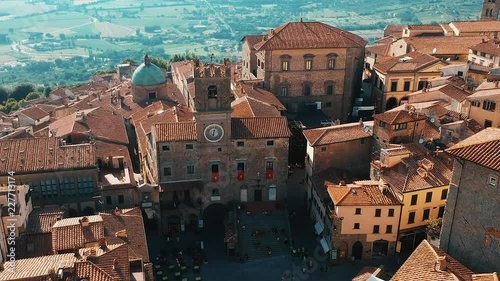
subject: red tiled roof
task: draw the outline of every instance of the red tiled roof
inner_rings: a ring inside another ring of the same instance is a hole
[[[268,35],[268,39],[258,43],[253,47],[257,50],[301,49],[322,48],[337,48],[364,47],[367,42],[357,35],[319,22],[289,22],[271,31]]]
[[[97,248],[97,255],[88,255],[87,260],[98,266],[100,269],[109,275],[116,278],[121,281],[130,281],[129,250],[128,244],[123,243],[116,245],[117,244],[107,246],[107,249]],[[98,276],[102,276],[101,272]]]
[[[490,169],[498,171],[500,170],[500,128],[486,128],[478,133],[462,141],[448,149],[446,151],[453,156],[467,160],[478,164]]]
[[[262,41],[263,41],[263,35],[247,35],[240,41],[244,41],[246,39],[250,48],[253,48],[254,45]]]
[[[404,26],[402,25],[387,25],[384,29],[384,37],[393,35],[399,37],[403,36],[402,35],[402,32],[404,28]]]
[[[383,73],[404,72],[416,72],[424,68],[432,65],[438,63],[443,63],[437,58],[430,55],[416,51],[405,54],[401,56],[395,57],[379,62],[375,62],[374,69],[375,69]]]
[[[129,249],[128,253],[129,259],[141,259],[145,262],[149,262],[149,255],[143,219],[142,215],[136,215],[132,213],[112,214],[101,213],[100,216],[101,216],[105,226],[105,235],[108,237],[116,237],[116,233],[121,232],[126,232],[126,241],[128,244]]]
[[[357,123],[352,123],[340,125],[336,125],[314,129],[304,130],[303,133],[305,137],[309,142],[312,146],[316,146],[329,144],[349,141],[364,138],[370,137],[370,134],[365,131],[363,127],[360,123],[356,122]]]
[[[59,220],[63,218],[64,213],[62,209],[58,207],[52,207],[34,208],[29,215],[28,222],[26,228],[26,234],[50,233],[53,225]]]
[[[353,278],[352,281],[367,281],[373,274],[378,268],[377,267],[373,267],[365,266],[358,274],[358,275]]]
[[[424,280],[441,281],[472,281],[472,276],[474,273],[452,257],[443,251],[430,244],[427,240],[423,240],[401,267],[399,269],[391,279],[391,281],[420,281]],[[446,257],[446,261],[447,265],[445,270],[439,270],[439,257]]]
[[[152,133],[154,134],[156,142],[189,141],[197,141],[196,122],[190,121],[192,122],[165,123],[155,124],[154,123]]]
[[[413,37],[405,39],[406,42],[414,48],[414,50],[423,53],[430,55],[465,55],[469,53],[469,47],[478,43],[485,37],[462,37],[450,36],[446,37],[440,36],[425,36],[423,37]]]
[[[289,138],[291,135],[288,125],[286,117],[257,117],[253,118],[231,118],[231,138],[236,139],[266,138]]]
[[[374,115],[374,119],[379,120],[391,125],[396,124],[410,122],[414,122],[419,120],[423,120],[427,118],[424,114],[414,114],[409,112],[405,110],[400,110],[398,111],[389,111],[382,113]]]
[[[452,25],[456,27],[461,33],[464,32],[481,32],[500,31],[500,22],[496,20],[491,20],[493,21],[456,21],[450,22],[450,26]]]
[[[80,248],[84,248],[86,243],[97,242],[99,238],[104,237],[104,227],[102,218],[98,215],[93,215],[93,216],[69,218],[60,220],[55,223],[52,228],[52,242],[54,251],[59,251],[72,250],[76,247]],[[88,226],[83,226],[80,221],[88,218],[89,223]]]
[[[22,280],[37,281],[41,280],[46,281],[50,280],[43,278],[48,276],[49,269],[54,269],[57,271],[58,268],[69,269],[73,267],[74,263],[78,260],[72,252],[67,254],[49,255],[26,259],[16,259],[16,266],[14,271],[6,270],[0,271],[0,280]],[[9,264],[5,263],[3,268],[8,269],[9,268]]]
[[[387,56],[388,52],[390,48],[390,45],[382,44],[384,45],[378,45],[366,47],[365,50],[368,52],[370,52],[378,55]]]
[[[73,169],[95,168],[96,164],[95,149],[95,144],[88,144],[68,145],[60,146],[60,140],[56,138],[34,138],[30,139],[22,139],[6,140],[0,141],[0,174],[5,174],[10,171],[14,171],[17,173],[25,173]]]
[[[496,56],[500,56],[500,42],[497,40],[490,40],[486,42],[482,42],[476,45],[470,47],[470,49],[475,51],[482,52]]]
[[[78,261],[80,262],[75,262],[74,267],[75,271],[75,275],[82,278],[90,278],[87,280],[104,281],[114,281],[112,276],[110,275],[93,263],[89,261]]]
[[[335,185],[329,185],[327,189],[330,196],[335,205],[352,206],[365,206],[388,205],[401,205],[402,203],[391,190],[387,187],[386,192],[382,192],[379,187],[377,182],[370,182],[366,183],[360,182],[356,182],[345,186]]]
[[[28,108],[18,112],[17,114],[22,114],[34,120],[38,120],[43,118],[49,116],[49,113],[37,107],[31,107],[29,108]]]
[[[401,192],[407,192],[448,185],[450,181],[452,173],[452,169],[451,165],[445,165],[441,159],[437,157],[423,156],[419,156],[415,155],[402,160],[402,162],[390,168],[384,170],[381,176],[382,179]],[[432,163],[432,167],[427,165],[428,169],[422,166],[425,163]]]

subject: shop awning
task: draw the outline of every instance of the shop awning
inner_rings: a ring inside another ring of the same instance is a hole
[[[324,253],[326,253],[330,251],[329,245],[328,244],[325,238],[322,238],[320,241],[320,243],[323,249]]]
[[[148,218],[149,219],[153,219],[157,218],[157,214],[156,211],[151,208],[145,208],[144,210]]]
[[[315,229],[316,234],[318,235],[322,233],[323,231],[323,227],[321,223],[319,222],[317,222],[314,227]]]

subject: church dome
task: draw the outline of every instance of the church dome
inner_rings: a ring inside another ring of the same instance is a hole
[[[139,66],[134,72],[132,76],[132,84],[139,86],[149,86],[158,85],[162,84],[166,82],[166,78],[162,70],[157,66],[151,63],[149,59],[146,54],[144,63]]]

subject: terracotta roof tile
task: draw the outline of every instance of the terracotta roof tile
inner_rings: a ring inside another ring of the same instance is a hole
[[[393,35],[399,37],[403,36],[402,35],[402,32],[404,28],[404,26],[402,25],[387,25],[384,29],[384,37]]]
[[[427,240],[423,240],[401,267],[399,269],[391,279],[391,281],[419,281],[423,280],[444,281],[454,281],[458,280],[463,281],[472,281],[472,276],[474,273],[456,260],[444,252],[431,245]],[[439,270],[439,257],[446,257],[447,261],[447,266],[445,270]]]
[[[349,184],[345,186],[335,185],[328,185],[328,192],[330,197],[335,204],[341,206],[366,206],[389,205],[401,205],[402,203],[388,186],[383,193],[379,187],[378,182],[354,182],[353,184]]]
[[[81,261],[79,262],[75,262],[74,266],[75,272],[75,273],[78,277],[85,278],[90,278],[87,280],[98,281],[113,281],[113,277],[93,263],[89,261]]]
[[[398,72],[416,72],[420,70],[425,67],[438,63],[442,63],[438,58],[416,51],[415,52],[411,52],[401,56],[391,58],[380,62],[375,62],[374,69],[383,73]]]
[[[253,118],[231,118],[231,138],[236,139],[263,138],[289,138],[291,135],[286,117],[257,117]]]
[[[37,107],[31,107],[29,108],[28,108],[18,112],[17,114],[22,114],[34,120],[38,120],[43,118],[49,116],[49,113]]]
[[[401,110],[397,111],[389,111],[382,113],[374,115],[374,119],[379,120],[392,125],[402,123],[410,122],[414,122],[419,120],[423,120],[427,118],[424,114],[413,114],[406,110]]]
[[[450,181],[452,173],[451,165],[445,165],[441,159],[437,157],[415,155],[403,159],[402,162],[390,168],[384,169],[381,177],[384,181],[402,192],[407,192],[448,185]],[[429,162],[431,164],[424,165]]]
[[[73,253],[64,254],[43,256],[33,258],[16,260],[16,271],[4,270],[0,271],[0,280],[27,280],[31,281],[40,280],[48,280],[42,278],[47,276],[49,269],[54,269],[56,270],[60,268],[68,269],[73,267],[74,263],[78,260]],[[9,265],[5,263],[3,267],[9,269]]]
[[[62,209],[58,207],[54,207],[34,208],[29,215],[28,222],[26,228],[26,234],[50,233],[53,225],[58,221],[63,218],[64,213]]]
[[[367,52],[370,52],[375,54],[383,56],[387,56],[390,46],[389,44],[379,44],[381,45],[370,46],[365,48],[366,53]]]
[[[153,264],[151,263],[146,263],[144,266],[144,274],[146,278],[144,279],[147,281],[155,281],[154,274]]]
[[[306,138],[312,146],[316,146],[329,144],[349,141],[364,138],[370,137],[370,134],[365,131],[363,126],[357,122],[356,123],[352,123],[319,128],[315,129],[304,130],[303,133]]]
[[[372,267],[366,266],[359,272],[357,276],[352,279],[352,281],[367,281],[378,268],[376,267]]]
[[[490,41],[480,43],[476,45],[470,47],[470,49],[475,51],[482,52],[496,56],[500,56],[500,42],[497,40],[488,40]]]
[[[20,174],[25,173],[73,169],[93,168],[96,166],[95,147],[93,144],[88,144],[68,145],[60,146],[60,140],[56,138],[34,138],[30,139],[24,139],[4,140],[0,141],[0,174],[5,174],[10,171],[15,171]]]
[[[471,32],[481,32],[500,31],[500,22],[496,20],[491,20],[493,21],[454,21],[450,22],[450,26],[454,26],[455,27],[462,33],[462,32],[466,33]]]
[[[346,171],[341,170],[333,168],[329,168],[325,170],[315,174],[311,178],[313,185],[313,187],[322,199],[330,198],[328,191],[328,185],[338,185],[342,181],[347,183],[352,183],[352,178],[350,174]]]
[[[154,124],[152,132],[154,134],[156,142],[161,142],[184,141],[197,141],[196,122],[179,122],[177,123],[168,123]]]
[[[263,41],[263,39],[264,35],[246,35],[241,41],[247,40],[249,47],[252,48],[258,43],[262,41]]]
[[[478,133],[462,141],[448,149],[446,151],[453,156],[467,160],[478,164],[490,169],[498,171],[500,170],[500,128],[486,128]]]
[[[69,218],[60,220],[55,223],[52,228],[52,242],[54,251],[60,251],[71,250],[76,247],[81,248],[85,247],[86,242],[87,243],[97,242],[99,238],[104,237],[104,225],[101,216],[97,215],[92,215],[94,216]],[[86,226],[82,223],[86,218],[88,221],[88,225]]]
[[[102,217],[105,227],[105,235],[109,237],[116,237],[118,232],[124,232],[126,235],[126,241],[128,244],[129,249],[128,254],[130,259],[141,259],[145,262],[149,262],[149,256],[143,219],[142,215],[124,214],[123,213],[118,215],[101,213],[100,216]]]
[[[87,258],[87,260],[98,266],[101,270],[105,272],[109,275],[116,278],[121,281],[130,281],[130,272],[128,246],[127,244],[122,244],[114,245],[108,245],[107,249],[103,251],[100,247],[95,247],[96,255],[91,254]],[[103,276],[100,273],[99,276]]]
[[[426,36],[422,37],[413,37],[405,39],[408,45],[411,45],[414,49],[416,51],[430,55],[458,55],[462,54],[465,55],[469,53],[470,46],[474,45],[480,42],[484,37],[474,36],[476,37],[460,37],[450,36],[446,37],[440,36]]]
[[[360,47],[364,47],[367,43],[360,37],[352,33],[318,22],[289,22],[271,31],[268,36],[267,40],[258,43],[254,45],[254,48],[258,50],[296,49],[321,48],[337,48]]]
[[[472,281],[498,281],[500,280],[500,276],[498,273],[494,272],[495,273],[490,273],[476,274],[472,275]]]

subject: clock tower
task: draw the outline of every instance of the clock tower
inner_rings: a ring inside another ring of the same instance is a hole
[[[227,145],[229,144],[231,133],[231,103],[232,99],[231,88],[231,68],[229,60],[225,59],[223,64],[201,64],[199,60],[195,62],[194,75],[194,84],[195,88],[194,103],[194,112],[197,125],[197,133],[199,142],[205,146],[205,152],[227,153]]]

